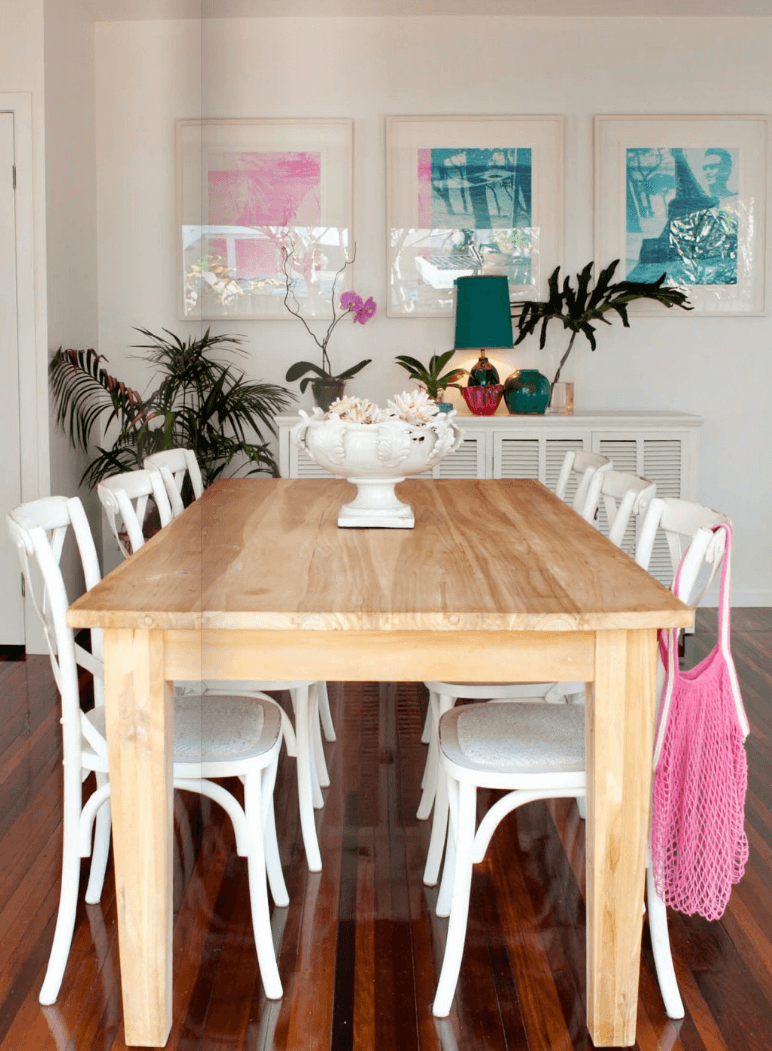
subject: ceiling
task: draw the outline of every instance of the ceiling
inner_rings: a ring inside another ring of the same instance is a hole
[[[97,21],[108,21],[213,17],[428,16],[436,17],[469,15],[500,16],[670,16],[687,17],[728,16],[772,16],[772,0],[679,0],[678,4],[670,0],[474,0],[473,5],[467,0],[82,0]]]

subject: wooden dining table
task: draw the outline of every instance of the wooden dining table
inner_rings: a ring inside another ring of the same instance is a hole
[[[298,679],[344,681],[586,681],[587,800],[586,832],[587,1026],[595,1046],[629,1046],[635,1041],[646,844],[649,824],[657,628],[690,626],[692,612],[539,482],[531,480],[409,480],[398,491],[415,510],[415,529],[341,529],[335,524],[339,508],[351,495],[349,482],[330,479],[219,480],[175,520],[70,607],[67,622],[74,628],[104,628],[105,686],[120,960],[126,1043],[136,1046],[163,1046],[170,1032],[172,995],[172,796],[173,682],[184,679]],[[308,772],[300,758],[311,749],[305,720],[297,712],[301,822],[310,863],[319,862]]]

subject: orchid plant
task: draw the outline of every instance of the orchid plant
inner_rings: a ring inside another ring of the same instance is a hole
[[[348,266],[354,262],[356,251],[355,247],[351,258],[346,260],[334,277],[331,295],[332,319],[325,334],[321,337],[314,333],[300,311],[300,306],[294,292],[295,281],[290,274],[289,263],[294,249],[284,247],[283,252],[283,266],[286,284],[284,303],[287,310],[301,321],[322,353],[321,366],[308,361],[295,362],[287,371],[285,379],[290,382],[300,379],[300,391],[304,392],[309,383],[319,380],[330,382],[342,382],[351,378],[373,360],[365,359],[339,374],[333,373],[328,352],[328,346],[332,333],[343,318],[351,315],[353,323],[365,324],[376,314],[377,306],[372,296],[365,300],[354,291],[346,291],[340,297],[339,303],[340,313],[336,308],[335,296],[337,283]]]

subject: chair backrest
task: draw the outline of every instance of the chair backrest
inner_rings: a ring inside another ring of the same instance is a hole
[[[608,471],[613,467],[612,462],[609,458],[593,453],[582,450],[567,450],[558,477],[554,493],[562,500],[567,500],[570,477],[575,476],[577,480],[576,488],[570,505],[581,514],[586,502],[590,481],[596,472]]]
[[[633,519],[640,520],[640,516],[644,515],[651,501],[656,496],[656,485],[649,480],[631,473],[605,469],[593,473],[590,479],[585,504],[580,513],[588,521],[593,521],[602,502],[609,539],[619,547],[623,547],[627,538],[631,543],[631,552],[635,545],[635,529],[631,529],[632,534],[629,539],[626,535],[633,524]]]
[[[140,548],[144,543],[143,525],[149,497],[153,498],[159,514],[161,528],[165,526],[172,520],[172,512],[165,484],[159,470],[140,469],[119,474],[103,480],[98,486],[97,493],[109,525],[124,558]]]
[[[94,674],[95,702],[103,705],[102,631],[91,630],[91,654],[75,643],[74,632],[67,624],[66,617],[69,600],[60,567],[61,555],[68,530],[72,528],[82,565],[87,589],[93,587],[101,578],[96,549],[85,512],[79,499],[54,496],[23,504],[6,514],[7,525],[18,554],[24,576],[26,593],[42,623],[54,675],[62,701],[64,761],[80,763],[82,733],[93,747],[103,748],[103,741],[94,739],[96,731],[81,713],[77,666],[81,665]]]
[[[200,467],[193,451],[185,448],[177,448],[157,452],[145,458],[143,466],[148,469],[160,471],[165,484],[173,516],[176,517],[183,512],[184,506],[181,494],[186,474],[189,476],[195,500],[203,495],[203,485]]]
[[[666,539],[674,577],[684,552],[688,549],[688,555],[684,560],[678,592],[679,598],[695,608],[703,598],[721,563],[724,550],[723,531],[717,534],[712,531],[714,527],[729,520],[726,515],[705,505],[680,499],[655,497],[650,503],[642,524],[636,548],[635,561],[648,570],[657,533],[664,533]]]

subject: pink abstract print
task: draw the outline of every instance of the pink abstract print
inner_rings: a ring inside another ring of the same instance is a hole
[[[210,171],[208,177],[209,225],[216,226],[263,228],[314,227],[321,225],[321,154],[317,152],[241,152],[221,154],[222,169]],[[279,249],[284,240],[279,230],[265,230],[266,239],[237,237],[235,244],[235,268],[240,278],[272,275],[276,270]],[[212,238],[209,250],[226,256],[226,238]]]

